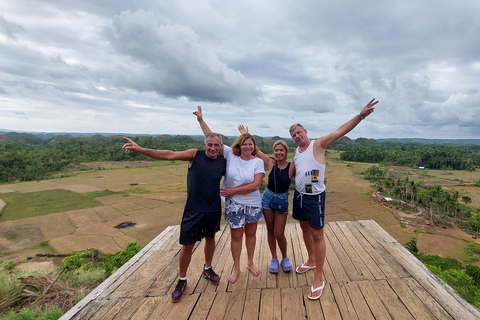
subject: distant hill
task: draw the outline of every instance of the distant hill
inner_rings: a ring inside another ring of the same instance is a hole
[[[480,144],[480,139],[434,139],[414,138],[390,138],[386,139],[376,139],[377,141],[382,142],[388,141],[404,143],[407,142],[419,142],[429,144],[462,144],[467,145],[476,144]]]
[[[31,134],[43,139],[50,139],[53,137],[61,135],[68,137],[89,137],[97,135],[110,137],[108,136],[151,136],[155,137],[160,136],[169,136],[174,137],[183,135],[171,134],[144,134],[122,133],[104,133],[96,132],[92,133],[70,132],[55,132],[51,133],[41,132],[16,131],[5,129],[0,129],[0,135],[13,132],[20,133],[26,133]],[[413,138],[384,138],[380,139],[370,139],[380,142],[390,141],[402,143],[409,142],[419,142],[427,144],[461,144],[463,145],[480,144],[480,139],[435,139]],[[355,144],[355,140],[352,140],[346,136],[340,141],[346,144]],[[204,135],[190,135],[188,136],[196,140],[202,140]],[[271,138],[276,140],[281,138],[277,136],[273,137],[262,137],[266,140]],[[289,137],[284,137],[280,139],[289,141],[293,140]],[[237,136],[225,136],[230,139],[235,139]],[[0,142],[3,140],[0,136]],[[5,137],[3,137],[4,143],[5,141]]]

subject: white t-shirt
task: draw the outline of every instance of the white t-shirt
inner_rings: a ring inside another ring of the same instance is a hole
[[[232,188],[242,186],[253,182],[255,174],[262,173],[265,175],[264,164],[262,160],[256,157],[250,160],[244,160],[232,153],[232,149],[224,145],[223,154],[227,161],[226,173],[222,188]],[[252,192],[247,194],[245,194],[232,196],[231,199],[237,203],[247,206],[261,207],[261,197],[259,189]]]

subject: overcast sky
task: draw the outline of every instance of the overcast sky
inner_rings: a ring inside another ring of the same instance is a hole
[[[480,138],[480,0],[447,1],[443,0],[337,1],[298,1],[284,0],[242,1],[102,0],[60,1],[0,0],[0,128],[16,131],[67,132],[99,132],[141,134],[202,134],[192,112],[202,105],[204,117],[212,130],[228,135],[236,135],[239,122],[249,126],[250,132],[263,136],[289,136],[288,127],[298,121],[306,127],[310,138],[326,135],[354,116],[372,97],[380,100],[374,113],[347,135],[352,138]]]

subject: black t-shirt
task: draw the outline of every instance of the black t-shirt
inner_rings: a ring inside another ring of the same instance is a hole
[[[289,187],[291,182],[289,175],[290,162],[289,161],[285,169],[279,169],[277,162],[274,166],[273,169],[269,174],[268,183],[267,187],[270,191],[278,193],[283,193],[288,192]],[[276,182],[276,189],[275,186],[275,180]]]
[[[221,212],[220,185],[220,181],[226,170],[226,161],[224,157],[219,155],[215,160],[207,157],[204,150],[198,150],[188,171],[187,180],[187,200],[185,206],[185,210],[188,210],[200,212]]]

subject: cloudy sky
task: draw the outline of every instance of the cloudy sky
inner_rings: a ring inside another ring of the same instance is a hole
[[[192,113],[198,104],[202,106],[205,119],[213,131],[235,136],[238,123],[248,125],[252,133],[264,136],[278,135],[288,138],[288,127],[298,121],[306,127],[311,138],[329,133],[358,113],[372,97],[380,100],[374,113],[347,135],[351,138],[480,138],[480,2],[476,0],[447,1],[443,0],[340,1],[321,1],[265,0],[261,1],[147,0],[60,1],[0,0],[0,128],[16,131],[67,132],[99,132],[141,134],[201,134],[198,124]]]

